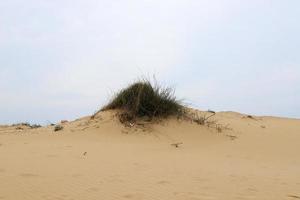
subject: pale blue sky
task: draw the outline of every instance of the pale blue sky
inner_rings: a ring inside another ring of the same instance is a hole
[[[63,119],[72,119],[93,113],[107,101],[112,93],[142,75],[150,75],[155,74],[157,79],[164,84],[176,87],[176,94],[188,104],[194,107],[219,111],[228,110],[260,115],[273,115],[300,118],[300,0],[253,0],[249,1],[235,0],[104,0],[10,0],[0,2],[0,124],[25,121],[44,124],[49,121],[54,122]]]

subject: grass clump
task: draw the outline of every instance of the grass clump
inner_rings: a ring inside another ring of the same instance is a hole
[[[104,110],[119,109],[123,111],[120,115],[120,121],[122,122],[131,121],[138,117],[138,118],[147,117],[150,119],[156,118],[167,117],[173,115],[181,115],[183,112],[183,107],[174,95],[174,90],[171,88],[164,88],[157,84],[153,85],[150,81],[142,80],[143,81],[138,81],[130,85],[126,88],[117,93],[111,101],[105,106],[101,109]]]

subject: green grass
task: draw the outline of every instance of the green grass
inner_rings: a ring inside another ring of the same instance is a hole
[[[117,93],[109,103],[100,110],[108,110],[119,109],[123,111],[123,114],[126,114],[125,121],[131,120],[137,117],[148,117],[151,119],[156,118],[167,117],[173,115],[181,115],[183,112],[183,107],[174,95],[174,89],[167,87],[165,88],[157,84],[153,85],[150,81],[142,80],[143,81],[138,81],[130,85],[126,88]]]

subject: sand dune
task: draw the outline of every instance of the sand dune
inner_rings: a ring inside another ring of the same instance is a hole
[[[35,129],[25,128],[18,128],[14,126],[0,126],[0,199],[11,200],[25,200],[54,199],[64,200],[135,199],[171,199],[175,200],[246,199],[300,199],[300,120],[269,117],[248,117],[242,114],[231,112],[225,112],[217,113],[213,119],[222,127],[219,131],[214,127],[209,127],[183,120],[171,119],[153,124],[135,124],[131,127],[124,127],[114,116],[114,112],[109,111],[100,113],[92,120],[88,117],[63,124],[64,130],[55,132],[52,126]],[[171,144],[179,143],[178,148]]]

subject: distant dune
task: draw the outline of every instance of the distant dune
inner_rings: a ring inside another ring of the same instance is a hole
[[[128,199],[138,200],[149,199],[165,200],[252,199],[269,200],[300,199],[300,120],[269,117],[250,116],[233,112],[221,112],[211,117],[204,125],[198,124],[196,120],[169,118],[165,120],[153,122],[140,121],[124,126],[115,115],[115,111],[98,112],[93,118],[85,117],[74,121],[61,124],[62,130],[54,131],[54,126],[32,128],[25,125],[7,126],[0,126],[0,200],[39,200],[43,199],[76,200],[105,200]],[[193,110],[194,116],[209,116],[210,113]]]

